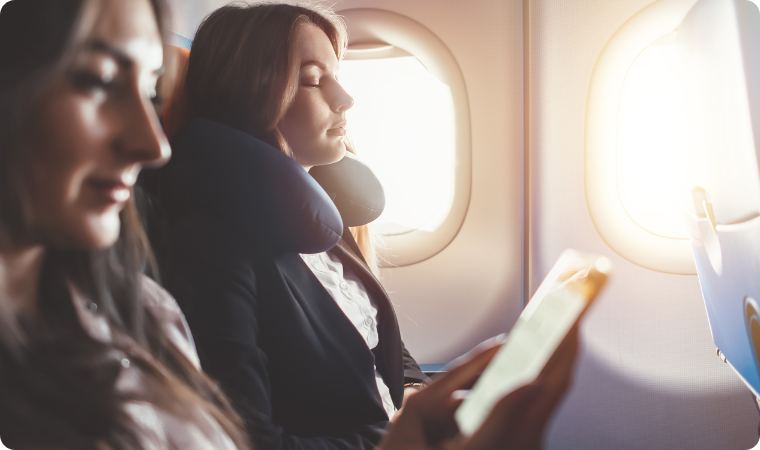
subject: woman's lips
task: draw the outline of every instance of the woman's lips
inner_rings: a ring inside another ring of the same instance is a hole
[[[344,127],[343,126],[327,130],[327,134],[337,136],[344,136],[346,135],[346,131]]]
[[[124,203],[129,200],[131,194],[130,191],[130,187],[120,181],[100,180],[89,180],[88,185],[100,199],[109,204],[115,204]]]

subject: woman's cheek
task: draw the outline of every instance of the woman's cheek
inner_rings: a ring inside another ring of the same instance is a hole
[[[103,246],[106,242],[114,240],[113,235],[119,236],[118,210],[114,211],[97,204],[87,190],[87,178],[94,173],[110,170],[110,167],[98,167],[107,164],[110,148],[103,139],[107,130],[96,103],[92,98],[65,89],[56,95],[51,96],[40,112],[40,131],[34,142],[33,148],[34,156],[29,178],[31,199],[32,227],[45,243],[58,246],[86,248]]]

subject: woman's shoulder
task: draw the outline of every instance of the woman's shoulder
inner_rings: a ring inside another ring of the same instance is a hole
[[[164,316],[172,316],[183,314],[176,301],[169,292],[148,276],[143,275],[141,280],[142,288],[142,294],[143,300],[147,308],[159,319]]]
[[[188,358],[196,367],[200,368],[200,363],[195,346],[192,335],[180,307],[170,293],[149,277],[143,275],[142,284],[142,297],[147,309],[157,321],[160,327],[168,339],[174,344],[176,348]]]

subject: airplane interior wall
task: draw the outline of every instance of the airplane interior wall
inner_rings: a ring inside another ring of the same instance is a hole
[[[748,390],[728,366],[717,358],[696,276],[663,274],[636,265],[615,254],[602,240],[589,217],[584,190],[584,122],[588,89],[594,65],[606,42],[627,19],[652,2],[648,0],[338,0],[331,3],[333,9],[374,8],[389,10],[416,20],[436,34],[455,55],[464,76],[471,110],[473,175],[469,210],[459,233],[444,251],[418,264],[383,271],[386,284],[396,306],[405,342],[421,363],[445,363],[483,339],[508,329],[518,316],[525,296],[534,292],[563,249],[570,247],[608,256],[615,265],[612,279],[582,327],[583,347],[574,386],[554,420],[547,439],[548,449],[747,449],[756,444],[759,417]],[[174,0],[175,30],[191,38],[201,18],[227,1],[215,0]],[[524,207],[526,184],[529,201]]]
[[[750,393],[729,366],[717,357],[696,275],[668,275],[637,266],[617,255],[600,238],[589,215],[584,194],[584,125],[588,88],[596,59],[611,36],[629,18],[652,2],[647,0],[529,0],[529,95],[530,235],[530,293],[534,292],[562,250],[569,247],[605,255],[613,260],[614,274],[583,326],[584,349],[573,388],[552,427],[547,447],[553,449],[630,449],[638,448],[699,449],[747,449],[756,445],[758,416]]]

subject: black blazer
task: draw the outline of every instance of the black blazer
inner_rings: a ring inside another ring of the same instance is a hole
[[[362,337],[297,253],[268,250],[266,244],[253,239],[233,223],[205,209],[185,204],[168,218],[169,255],[162,255],[164,282],[184,311],[194,337],[204,371],[219,382],[245,420],[249,433],[259,449],[371,449],[381,440],[388,422],[376,385],[375,366],[383,378],[397,408],[401,406],[404,383],[428,380],[402,343],[394,310],[385,290],[354,251],[355,243],[343,240],[330,251],[359,276],[378,310],[379,345],[371,352]]]

